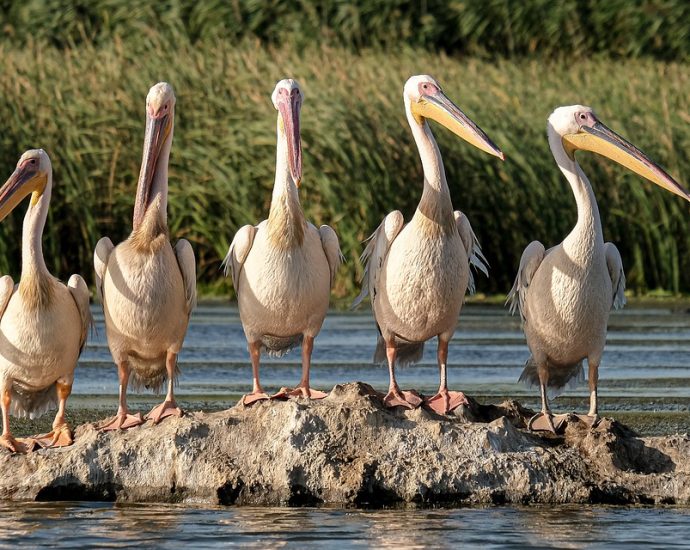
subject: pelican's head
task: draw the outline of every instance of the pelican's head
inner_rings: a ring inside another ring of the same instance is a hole
[[[43,149],[31,149],[22,154],[14,171],[6,182],[0,189],[0,220],[4,219],[27,195],[32,194],[31,205],[35,205],[45,191],[52,169],[49,157]]]
[[[690,194],[668,174],[641,151],[629,142],[608,128],[598,119],[593,110],[589,107],[577,105],[556,108],[548,120],[548,130],[560,136],[563,147],[570,158],[574,160],[575,151],[582,150],[595,152],[613,160],[665,189],[690,201]]]
[[[137,227],[141,222],[149,204],[150,192],[161,152],[168,141],[172,131],[174,120],[174,112],[176,100],[172,86],[165,82],[161,82],[150,88],[146,100],[146,125],[143,154],[135,205],[134,226]]]
[[[426,75],[417,75],[409,78],[404,87],[403,95],[405,102],[416,121],[421,125],[426,118],[434,120],[441,124],[457,135],[481,150],[504,160],[504,154],[475,123],[456,106],[443,92],[440,85],[433,77]]]
[[[279,131],[287,143],[288,164],[291,175],[296,185],[300,186],[302,175],[302,153],[300,131],[300,112],[303,99],[303,94],[297,81],[293,79],[283,79],[277,83],[271,97],[274,106],[279,114]]]

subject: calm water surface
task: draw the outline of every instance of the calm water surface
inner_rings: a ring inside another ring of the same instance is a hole
[[[196,508],[172,505],[131,505],[96,503],[0,503],[0,547],[13,549],[18,541],[29,547],[49,545],[63,548],[144,546],[176,548],[182,545],[206,548],[231,545],[251,547],[313,546],[366,547],[455,547],[462,545],[493,547],[621,547],[641,546],[661,548],[682,547],[690,541],[690,509],[596,507],[420,509],[377,510],[242,508]],[[600,369],[601,412],[631,423],[645,433],[690,431],[690,314],[683,308],[660,307],[654,308],[631,307],[612,315],[606,351]],[[531,407],[538,407],[538,394],[515,384],[528,353],[518,322],[501,307],[469,305],[464,308],[460,326],[450,346],[449,384],[487,403],[515,397]],[[236,308],[205,304],[196,310],[180,360],[179,399],[187,409],[220,409],[234,404],[242,393],[251,390],[251,375],[245,343]],[[314,388],[329,389],[336,383],[362,380],[383,391],[387,386],[387,368],[370,364],[377,334],[369,311],[358,313],[331,313],[316,341],[312,377]],[[74,410],[94,410],[105,416],[116,409],[117,376],[107,348],[101,311],[94,309],[98,329],[81,358],[70,406]],[[300,375],[299,352],[295,351],[281,359],[265,360],[260,374],[268,391],[297,383]],[[434,342],[427,347],[422,365],[400,370],[400,385],[432,394],[438,385]],[[587,410],[587,388],[580,388],[556,400],[553,406],[562,410]],[[131,396],[131,405],[145,411],[161,397],[144,394]]]

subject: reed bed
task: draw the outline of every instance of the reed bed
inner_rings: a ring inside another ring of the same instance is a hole
[[[536,238],[548,245],[560,242],[574,224],[576,211],[571,192],[550,155],[545,136],[546,118],[555,106],[574,103],[591,104],[608,125],[638,145],[680,180],[690,184],[690,65],[645,59],[554,61],[544,59],[486,60],[448,56],[416,48],[403,48],[395,53],[378,50],[355,51],[337,46],[273,47],[253,39],[194,42],[185,34],[162,35],[150,29],[133,41],[119,38],[58,48],[44,41],[28,41],[22,48],[0,41],[0,166],[8,176],[21,152],[28,147],[44,147],[52,157],[56,187],[44,242],[48,266],[63,279],[78,271],[92,281],[92,251],[99,236],[108,235],[116,242],[128,235],[144,131],[144,99],[150,85],[162,79],[173,83],[178,98],[170,177],[169,223],[172,236],[189,238],[197,254],[199,280],[203,291],[230,294],[230,285],[218,269],[237,227],[267,217],[275,160],[275,115],[269,98],[275,82],[286,75],[299,79],[305,93],[302,121],[304,154],[303,206],[312,222],[332,224],[338,233],[347,262],[338,275],[335,296],[344,300],[357,292],[362,244],[388,211],[399,208],[409,218],[421,194],[422,170],[403,112],[402,85],[408,76],[423,72],[437,76],[446,91],[506,152],[506,163],[479,152],[434,123],[455,205],[469,216],[491,265],[490,278],[477,281],[480,292],[501,293],[510,288],[524,245]],[[606,238],[617,243],[622,252],[630,289],[641,292],[660,287],[675,292],[690,290],[690,236],[687,204],[605,159],[585,154],[579,156],[599,200]],[[21,213],[0,224],[0,271],[18,273]]]

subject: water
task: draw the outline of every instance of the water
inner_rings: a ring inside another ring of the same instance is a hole
[[[689,431],[690,424],[690,315],[686,309],[667,307],[630,307],[611,316],[607,346],[600,369],[601,411],[630,422],[645,433],[661,433],[665,431]],[[452,388],[462,390],[483,402],[495,402],[514,397],[530,407],[539,407],[538,393],[515,383],[529,354],[518,320],[501,307],[469,304],[462,311],[461,323],[449,348],[449,383]],[[229,407],[251,388],[251,374],[245,340],[236,309],[219,305],[202,305],[195,311],[180,359],[181,375],[177,391],[179,400],[188,408],[219,409]],[[330,313],[316,342],[313,355],[312,386],[329,390],[334,384],[357,380],[366,382],[381,390],[387,389],[388,369],[371,363],[376,341],[376,329],[369,311],[352,313]],[[117,375],[107,347],[102,313],[94,308],[98,329],[81,358],[69,407],[111,410],[116,407]],[[301,371],[299,350],[295,350],[283,358],[262,360],[261,381],[269,392],[298,383]],[[419,365],[399,370],[399,383],[405,388],[413,388],[432,395],[438,387],[435,341],[426,346],[423,362]],[[587,409],[588,389],[584,387],[569,392],[554,402],[554,408],[564,410]],[[132,404],[144,410],[159,398],[147,393],[132,396]]]
[[[165,548],[206,548],[241,546],[245,548],[288,547],[296,548],[337,546],[341,550],[349,548],[455,548],[463,546],[489,548],[555,548],[612,547],[679,548],[687,544],[690,522],[690,510],[676,509],[585,507],[486,508],[365,510],[326,508],[212,508],[202,509],[171,505],[133,505],[94,503],[0,503],[0,547],[15,548],[18,540],[26,546],[48,545],[59,548],[122,548],[131,546]]]
[[[283,547],[327,546],[352,547],[453,547],[457,546],[571,548],[611,546],[625,548],[636,546],[664,548],[685,546],[690,537],[690,509],[621,507],[500,507],[493,508],[364,510],[329,508],[197,508],[175,505],[134,505],[103,503],[0,503],[0,548],[14,548],[18,540],[27,546],[86,547],[124,547],[136,544],[148,547]],[[690,313],[681,307],[630,307],[611,316],[607,347],[600,370],[601,412],[630,423],[645,434],[690,431]],[[531,407],[538,407],[538,393],[515,384],[528,353],[517,319],[510,317],[502,307],[469,304],[463,311],[460,327],[450,346],[449,380],[452,388],[460,389],[486,403],[514,397]],[[211,410],[228,407],[251,388],[251,373],[243,334],[235,308],[206,304],[195,311],[180,362],[182,371],[177,397],[186,408]],[[312,386],[327,390],[337,383],[362,380],[383,391],[387,386],[387,369],[371,363],[377,334],[370,313],[331,313],[315,343]],[[98,329],[82,356],[76,377],[70,411],[87,410],[100,417],[115,411],[118,379],[106,345],[102,314],[94,308]],[[297,383],[300,375],[299,353],[295,351],[281,359],[264,360],[260,375],[268,391]],[[434,343],[428,345],[421,365],[399,371],[402,387],[413,387],[425,393],[435,392],[438,382]],[[582,387],[554,401],[557,410],[587,410],[587,389]],[[131,395],[130,404],[144,411],[161,398],[149,394]]]

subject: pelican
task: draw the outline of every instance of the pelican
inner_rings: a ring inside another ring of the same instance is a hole
[[[421,199],[412,220],[406,225],[401,211],[394,211],[387,215],[370,239],[362,256],[365,268],[362,292],[352,306],[357,306],[367,294],[371,294],[372,306],[379,333],[374,362],[388,361],[390,384],[384,403],[388,406],[418,407],[423,401],[414,393],[401,391],[395,379],[395,363],[411,363],[421,359],[425,340],[438,336],[439,393],[427,400],[428,406],[442,415],[467,402],[462,392],[448,392],[446,370],[449,342],[454,332],[467,288],[474,292],[474,282],[470,266],[487,273],[486,261],[467,217],[460,211],[454,212],[439,149],[428,125],[428,119],[434,120],[481,150],[503,159],[503,153],[442,91],[437,81],[428,75],[412,76],[405,84],[403,93],[406,115],[421,158],[424,174],[424,185]]]
[[[129,414],[126,397],[130,376],[135,387],[144,386],[159,391],[167,375],[168,385],[166,399],[145,417],[155,424],[170,415],[181,416],[182,412],[175,402],[173,387],[177,374],[177,358],[183,344],[191,313],[196,304],[195,258],[188,240],[180,239],[174,249],[170,244],[167,223],[168,163],[173,137],[175,102],[173,88],[163,81],[150,88],[146,101],[146,128],[142,163],[139,175],[133,219],[133,228],[130,236],[116,247],[108,237],[103,237],[97,244],[94,255],[96,285],[103,304],[109,347],[119,374],[119,407],[116,415],[100,427],[104,430],[126,429],[143,423],[142,416]]]
[[[284,389],[273,397],[302,397],[316,399],[326,397],[325,393],[311,388],[309,380],[312,350],[328,309],[330,293],[341,259],[338,237],[331,227],[322,224],[318,229],[306,220],[299,201],[298,191],[302,176],[302,158],[300,128],[300,113],[303,96],[297,80],[285,79],[278,82],[271,96],[277,114],[277,147],[275,180],[268,218],[256,226],[246,225],[239,229],[230,246],[224,262],[226,274],[231,273],[238,301],[240,317],[248,344],[253,373],[253,390],[242,398],[244,406],[269,397],[260,385],[259,370],[261,351],[280,357],[301,342],[302,354],[302,379],[293,390]]]
[[[622,308],[625,303],[625,277],[620,254],[613,243],[605,243],[597,204],[590,183],[575,159],[575,152],[579,150],[595,152],[616,162],[658,185],[688,200],[688,192],[638,149],[600,122],[590,107],[576,105],[557,108],[549,117],[547,127],[549,145],[557,164],[570,184],[577,206],[578,216],[576,225],[562,243],[547,250],[540,242],[534,241],[524,250],[515,282],[508,296],[512,313],[519,310],[531,355],[520,378],[529,386],[540,385],[542,409],[529,423],[529,429],[557,432],[565,421],[565,416],[553,418],[547,398],[556,396],[566,387],[584,379],[583,361],[587,359],[589,375],[590,407],[588,414],[578,417],[590,425],[595,425],[598,420],[597,388],[599,367],[605,343],[609,310]]]
[[[71,431],[65,419],[66,402],[71,392],[77,360],[86,342],[88,328],[91,323],[88,288],[81,276],[72,274],[66,286],[50,274],[43,257],[41,240],[48,212],[52,189],[52,166],[48,155],[43,149],[28,150],[21,156],[15,170],[0,191],[0,220],[4,219],[28,194],[32,197],[24,219],[22,245],[22,270],[19,284],[15,286],[10,276],[6,275],[0,278],[0,388],[3,428],[0,444],[13,452],[32,450],[34,441],[45,447],[68,445],[72,443]],[[10,432],[9,415],[36,417],[58,403],[58,409],[50,433],[23,441],[14,439]]]

